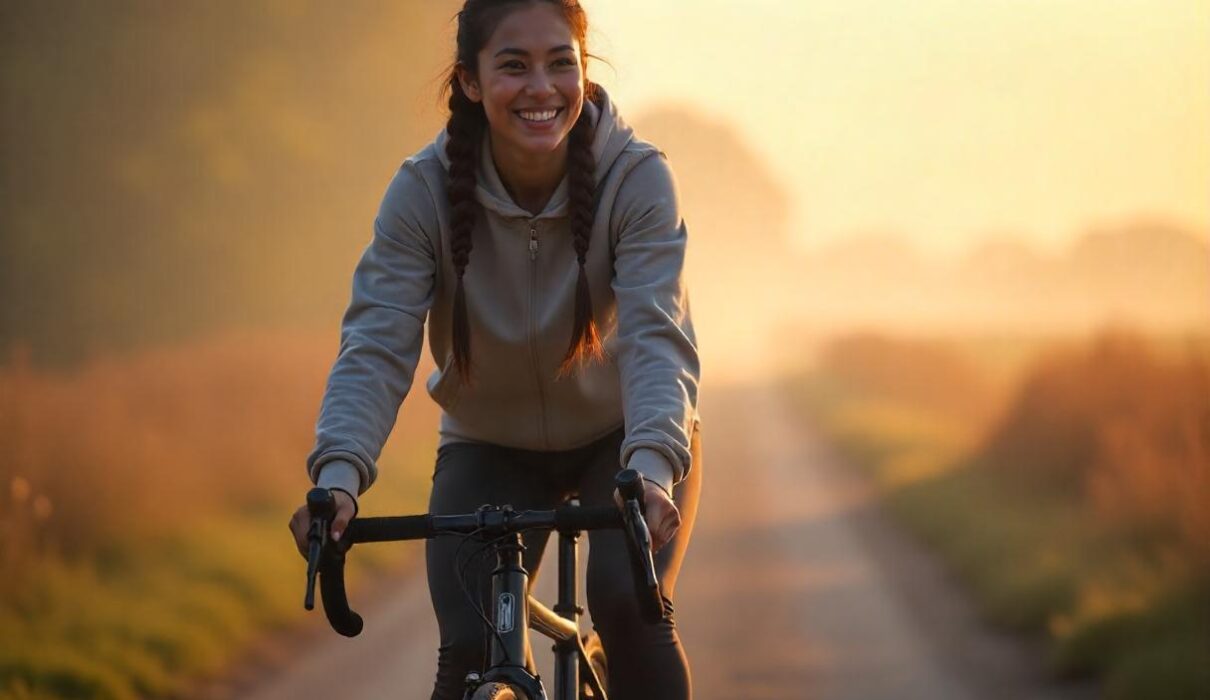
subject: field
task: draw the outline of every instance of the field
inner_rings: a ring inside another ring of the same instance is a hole
[[[1210,553],[1210,358],[1204,338],[1146,338],[1118,329],[1083,340],[927,339],[858,334],[831,342],[793,385],[794,398],[805,419],[816,421],[853,464],[879,485],[888,509],[936,550],[972,591],[988,620],[1043,640],[1055,675],[1099,676],[1110,698],[1190,698],[1210,694]]]
[[[163,349],[128,358],[93,361],[72,374],[35,371],[17,354],[0,371],[0,441],[9,452],[0,466],[0,569],[0,698],[131,698],[171,696],[201,677],[217,673],[266,630],[288,627],[307,613],[301,608],[306,569],[285,526],[310,485],[304,467],[323,386],[336,349],[332,340],[279,332],[223,335],[193,346]],[[435,441],[435,414],[426,396],[403,410],[397,433],[380,463],[381,475],[362,514],[422,511]],[[350,560],[351,596],[368,577],[390,574],[410,565],[408,554],[364,546]]]

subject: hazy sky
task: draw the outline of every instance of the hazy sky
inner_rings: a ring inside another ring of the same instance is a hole
[[[1210,225],[1210,3],[1203,0],[605,0],[584,0],[593,24],[593,50],[614,65],[594,64],[589,75],[609,88],[627,115],[661,100],[689,101],[739,126],[795,197],[794,220],[799,242],[806,248],[857,233],[904,234],[935,254],[953,254],[990,235],[1022,236],[1052,251],[1093,225],[1139,216],[1163,216],[1204,232]]]

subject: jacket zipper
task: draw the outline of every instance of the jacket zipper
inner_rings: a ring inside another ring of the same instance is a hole
[[[536,334],[536,325],[534,307],[537,294],[537,257],[539,246],[536,227],[536,220],[530,220],[530,235],[528,247],[531,262],[530,269],[531,275],[529,301],[529,326],[528,331],[531,357],[535,380],[539,398],[539,416],[543,443],[548,450],[550,446],[545,407],[545,394],[542,383],[540,365],[537,349]]]

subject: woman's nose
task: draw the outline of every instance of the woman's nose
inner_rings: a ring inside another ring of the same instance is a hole
[[[527,88],[531,95],[546,95],[554,93],[554,84],[547,72],[542,70],[532,71],[530,80],[528,81]]]

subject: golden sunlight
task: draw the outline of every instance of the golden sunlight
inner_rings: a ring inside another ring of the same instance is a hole
[[[878,0],[760,0],[745,3],[699,0],[586,0],[595,31],[592,51],[610,61],[590,69],[632,115],[664,103],[688,103],[736,126],[770,166],[791,198],[791,227],[796,245],[811,248],[857,234],[886,234],[905,237],[931,255],[958,253],[991,235],[1023,239],[1053,252],[1090,227],[1144,217],[1166,219],[1204,232],[1210,220],[1210,5],[1199,0],[1022,2],[1015,0],[885,2]]]

